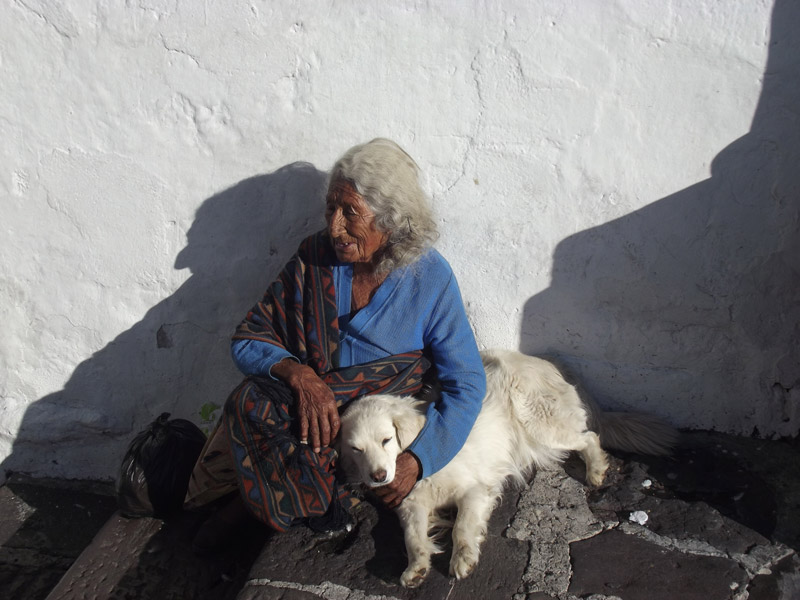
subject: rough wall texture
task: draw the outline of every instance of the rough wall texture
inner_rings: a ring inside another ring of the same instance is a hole
[[[304,235],[320,227],[323,173],[347,147],[379,135],[395,138],[422,164],[442,231],[438,246],[456,272],[480,344],[558,355],[606,406],[645,409],[665,416],[678,426],[770,435],[798,433],[800,285],[799,199],[800,13],[792,0],[737,2],[662,0],[487,2],[188,0],[89,1],[14,0],[0,5],[0,200],[2,207],[0,310],[0,452],[3,468],[66,476],[112,476],[128,440],[162,410],[197,420],[201,404],[222,401],[238,377],[228,358],[228,335]]]

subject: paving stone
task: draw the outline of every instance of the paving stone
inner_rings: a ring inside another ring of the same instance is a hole
[[[714,508],[717,512],[766,538],[770,538],[776,527],[778,506],[774,487],[765,477],[770,475],[753,467],[760,462],[770,462],[765,460],[758,461],[759,447],[765,440],[747,440],[705,432],[695,432],[684,436],[684,445],[671,457],[625,457],[626,461],[641,463],[649,478],[658,482],[658,486],[643,491],[647,496],[681,500],[693,504],[702,502]],[[769,446],[777,451],[786,449],[784,444],[777,442]],[[796,463],[798,455],[796,450],[793,454]]]
[[[188,547],[199,520],[188,513],[170,521],[106,519],[114,507],[113,497],[104,496],[105,514],[87,498],[77,501],[62,482],[33,481],[26,484],[14,475],[0,491],[0,599],[27,600],[93,598],[212,600],[403,600],[413,598],[548,600],[659,600],[663,599],[794,600],[800,597],[800,563],[795,552],[800,545],[800,453],[796,445],[702,432],[686,434],[689,449],[668,460],[626,455],[612,456],[607,481],[597,489],[585,487],[583,461],[571,456],[563,469],[537,473],[531,484],[507,496],[493,516],[480,564],[472,576],[459,583],[448,576],[449,546],[434,559],[433,572],[419,590],[404,590],[397,581],[406,564],[402,532],[394,514],[365,503],[358,530],[336,543],[322,541],[303,527],[275,536],[256,524],[242,533],[234,546],[211,557],[196,558]],[[88,545],[53,591],[48,592],[74,556]],[[648,515],[643,525],[628,520],[635,509]],[[91,537],[105,523],[104,531]]]
[[[689,503],[678,500],[666,500],[651,499],[641,505],[650,517],[646,526],[657,534],[679,540],[691,539],[703,541],[726,554],[743,553],[755,545],[769,545],[769,540],[757,532],[748,528],[732,519],[725,517],[704,502]]]
[[[518,504],[518,510],[507,533],[509,537],[528,541],[530,548],[528,563],[522,578],[525,591],[529,593],[544,593],[556,596],[567,591],[571,574],[568,543],[594,535],[604,528],[587,507],[585,486],[560,469],[537,472],[531,485],[524,491]]]
[[[796,554],[783,560],[766,573],[754,577],[747,589],[748,595],[748,600],[797,600],[800,596],[800,559]]]
[[[754,544],[764,544],[767,540],[780,541],[796,549],[800,547],[800,453],[789,443],[744,438],[709,432],[684,433],[684,445],[671,457],[647,457],[623,454],[611,460],[614,465],[606,484],[588,495],[589,506],[599,518],[625,520],[633,510],[644,510],[650,516],[647,526],[660,534],[678,539],[693,537],[704,540],[729,552],[739,552]]]
[[[768,508],[774,512],[774,530],[762,534],[797,550],[800,549],[800,472],[800,436],[790,440],[768,440],[737,436],[733,436],[712,432],[692,432],[690,438],[695,446],[714,448],[716,452],[733,457],[741,467],[759,478],[770,492],[773,499]]]
[[[316,593],[289,588],[278,587],[266,583],[260,584],[256,581],[244,587],[237,597],[237,600],[319,600],[321,591]]]
[[[640,469],[634,469],[635,474],[618,478],[614,484],[589,494],[589,505],[593,512],[607,521],[614,518],[619,522],[625,522],[631,519],[631,515],[638,511],[645,513],[647,519],[644,525],[657,534],[677,540],[692,540],[701,541],[727,554],[744,553],[755,545],[771,543],[764,536],[740,523],[719,513],[716,509],[702,501],[690,502],[672,498],[638,492],[634,488],[641,487]],[[653,488],[654,479],[647,479]]]
[[[528,544],[501,537],[515,510],[518,492],[509,494],[493,515],[478,567],[467,579],[458,582],[448,575],[450,550],[448,529],[442,540],[445,553],[434,556],[432,571],[419,590],[408,590],[399,585],[399,577],[407,565],[402,530],[395,514],[363,502],[358,511],[358,525],[346,538],[332,543],[302,526],[271,537],[250,572],[250,583],[239,596],[239,600],[288,598],[286,588],[290,582],[299,586],[296,590],[326,598],[336,598],[346,590],[355,598],[448,598],[452,600],[489,597],[510,598],[517,592],[527,560]]]
[[[616,530],[612,530],[571,545],[573,575],[568,591],[579,597],[595,594],[617,595],[627,600],[731,600],[733,589],[743,588],[747,581],[747,573],[734,561],[726,558],[691,555],[664,548]]]

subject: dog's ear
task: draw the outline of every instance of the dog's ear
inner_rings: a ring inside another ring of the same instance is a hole
[[[417,410],[411,411],[396,411],[393,418],[393,423],[397,437],[399,446],[403,450],[411,444],[417,436],[425,424],[425,416]]]

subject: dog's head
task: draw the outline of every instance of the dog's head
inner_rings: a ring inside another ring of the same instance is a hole
[[[354,467],[359,481],[371,487],[377,487],[393,482],[397,456],[412,442],[424,425],[425,418],[419,409],[421,403],[411,398],[403,398],[395,396],[377,395],[365,397],[352,403],[341,418],[341,452],[346,468]]]

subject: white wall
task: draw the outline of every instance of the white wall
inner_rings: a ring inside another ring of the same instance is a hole
[[[0,201],[2,208],[0,311],[0,454],[5,469],[72,477],[112,477],[128,440],[162,410],[197,421],[202,403],[222,400],[239,378],[228,357],[228,335],[302,238],[322,225],[319,197],[325,171],[346,148],[379,135],[397,139],[422,165],[441,226],[440,249],[454,267],[480,344],[555,354],[573,368],[604,405],[659,413],[681,427],[791,436],[800,428],[798,183],[800,82],[797,3],[702,0],[558,0],[502,2],[143,0],[136,2],[17,0],[0,4]]]

